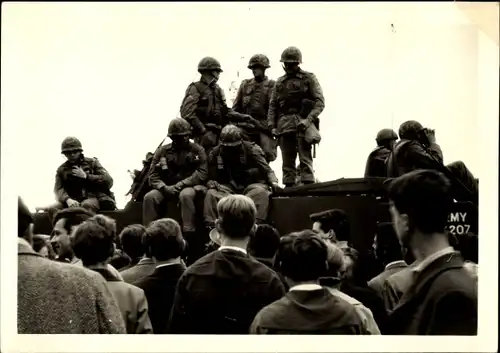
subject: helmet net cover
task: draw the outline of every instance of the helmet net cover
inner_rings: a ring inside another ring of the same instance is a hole
[[[265,68],[270,68],[270,63],[269,59],[266,55],[262,54],[256,54],[251,57],[249,61],[248,68],[251,69],[254,67],[259,66]]]
[[[83,151],[82,145],[80,141],[75,137],[66,137],[63,141],[61,145],[61,153],[64,153],[76,151]]]
[[[170,123],[168,129],[168,136],[176,136],[187,135],[191,133],[191,125],[185,119],[179,118],[174,118]]]
[[[216,59],[212,57],[205,57],[200,60],[200,61],[198,65],[198,72],[209,71],[217,71],[221,72],[223,71],[221,67],[220,62]]]
[[[291,46],[285,49],[282,53],[281,57],[280,62],[287,63],[302,63],[302,54],[300,50],[296,47]]]
[[[222,129],[220,137],[220,142],[222,146],[236,146],[241,144],[242,142],[242,138],[241,131],[237,126],[233,125],[227,125]]]

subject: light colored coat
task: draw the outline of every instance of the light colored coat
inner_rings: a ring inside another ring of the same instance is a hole
[[[107,288],[105,280],[97,273],[80,267],[49,260],[35,253],[29,244],[24,239],[18,238],[18,334],[73,334],[126,333],[125,326],[118,306],[111,293]]]

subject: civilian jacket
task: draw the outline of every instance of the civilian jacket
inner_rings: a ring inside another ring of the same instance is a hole
[[[177,287],[169,325],[168,332],[178,334],[247,334],[255,315],[265,306],[281,298],[286,293],[278,275],[271,269],[241,251],[228,249],[215,251],[201,258],[188,268],[179,280]]]
[[[406,291],[390,317],[390,334],[413,335],[477,335],[477,284],[474,278],[464,266],[464,261],[458,252],[449,254],[445,254],[434,261],[420,272],[415,274],[411,286]]]
[[[119,272],[125,282],[132,284],[153,273],[156,267],[155,261],[150,258],[143,258],[134,266]]]
[[[125,325],[118,306],[108,288],[104,279],[99,274],[84,268],[49,260],[37,254],[25,240],[19,239],[18,252],[18,334],[110,334],[126,333]]]
[[[368,286],[374,290],[378,294],[380,298],[384,299],[384,283],[387,278],[403,269],[409,266],[403,261],[399,261],[397,262],[390,263],[385,267],[384,271],[372,279],[368,282]]]
[[[120,280],[117,276],[107,269],[92,269],[96,272],[100,273],[107,282],[108,288],[117,302],[125,322],[128,334],[142,334],[153,333],[152,326],[148,314],[148,304],[143,290],[137,287]]]
[[[154,334],[162,334],[166,333],[170,312],[173,304],[176,287],[179,279],[186,269],[183,264],[171,264],[159,267],[155,269],[153,273],[135,282],[135,285],[143,290],[146,296],[149,307],[149,314],[153,328]]]

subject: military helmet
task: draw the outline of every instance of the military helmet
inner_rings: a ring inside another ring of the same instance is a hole
[[[266,55],[260,54],[256,54],[252,56],[249,61],[248,68],[251,69],[255,66],[261,66],[265,68],[270,68],[270,63],[269,59]]]
[[[419,122],[412,120],[404,122],[400,125],[398,133],[399,133],[400,138],[409,139],[415,139],[417,138],[419,133],[424,129],[422,125]]]
[[[174,136],[187,135],[191,133],[191,125],[185,119],[181,118],[174,118],[170,123],[168,129],[168,135],[169,137]]]
[[[377,133],[376,140],[377,141],[397,140],[398,138],[398,136],[394,130],[390,129],[382,129]]]
[[[242,142],[242,136],[241,131],[237,126],[233,125],[227,125],[222,129],[220,137],[220,142],[222,146],[236,146],[241,144]]]
[[[75,151],[83,151],[82,145],[80,141],[75,137],[66,137],[63,141],[61,145],[61,153],[65,153]]]
[[[289,63],[302,63],[302,54],[300,50],[296,47],[291,46],[291,47],[286,48],[282,53],[281,57],[280,62]]]
[[[198,65],[198,72],[207,71],[217,71],[221,72],[223,71],[221,68],[220,62],[216,59],[212,57],[205,57],[200,60],[200,61]]]

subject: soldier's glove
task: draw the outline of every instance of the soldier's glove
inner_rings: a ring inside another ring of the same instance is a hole
[[[67,198],[66,204],[67,204],[69,208],[78,207],[80,206],[80,203],[77,201],[73,199],[69,198],[68,200]]]
[[[297,129],[302,132],[307,130],[307,129],[311,124],[311,123],[310,119],[306,118],[307,119],[301,119],[297,126]]]
[[[162,193],[166,196],[176,196],[177,193],[175,189],[175,186],[169,185],[171,186],[164,186],[162,189]]]
[[[211,180],[207,182],[207,187],[210,189],[219,189],[219,185],[216,181],[212,180]]]

